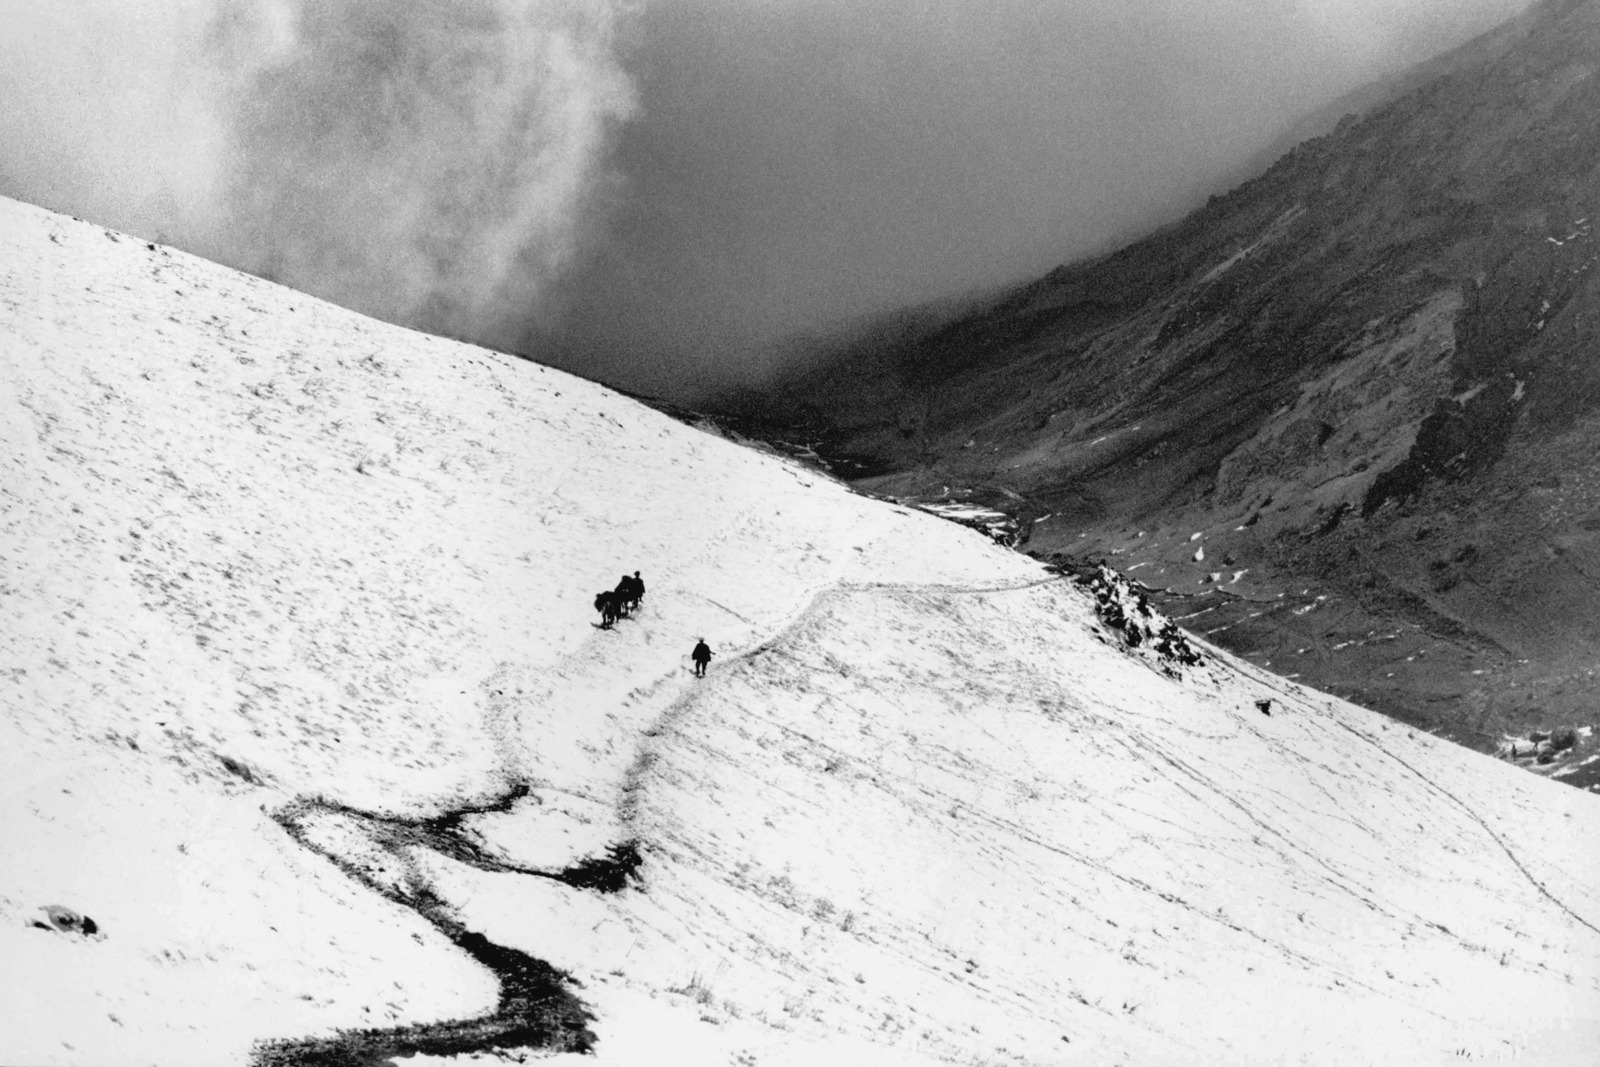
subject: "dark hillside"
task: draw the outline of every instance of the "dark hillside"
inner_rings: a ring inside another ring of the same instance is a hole
[[[1279,670],[1485,748],[1507,730],[1589,720],[1599,695],[1592,672],[1600,637],[1600,299],[1593,225],[1600,203],[1600,0],[1538,3],[1525,16],[1423,67],[1376,107],[1291,150],[1263,173],[1175,225],[1105,257],[1064,267],[957,316],[868,339],[742,409],[777,433],[807,431],[829,453],[859,462],[864,488],[919,500],[963,493],[999,503],[1028,522],[1031,551],[1111,556],[1125,571],[1196,605],[1191,625]]]

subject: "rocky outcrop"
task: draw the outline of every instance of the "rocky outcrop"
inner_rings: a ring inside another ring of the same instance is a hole
[[[1096,615],[1102,624],[1130,650],[1143,650],[1143,654],[1153,657],[1164,672],[1177,677],[1179,668],[1200,666],[1205,662],[1202,656],[1175,622],[1152,606],[1149,589],[1125,576],[1102,562],[1090,567],[1061,555],[1050,564],[1052,570],[1071,577],[1092,595]]]

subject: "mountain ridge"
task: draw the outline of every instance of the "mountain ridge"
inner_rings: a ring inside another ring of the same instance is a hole
[[[725,403],[778,435],[804,435],[863,487],[913,501],[962,491],[1020,519],[1032,551],[1114,556],[1166,593],[1212,595],[1215,586],[1286,605],[1264,624],[1219,604],[1218,639],[1237,651],[1488,751],[1507,733],[1592,719],[1597,692],[1582,653],[1600,639],[1593,584],[1590,470],[1600,392],[1592,220],[1599,211],[1600,4],[1549,1],[1420,69],[1392,99],[1291,150],[1267,170],[1179,222],[1111,254],[1060,268],[948,323],[834,352],[832,362],[762,396]],[[1342,667],[1335,644],[1399,629],[1422,632],[1363,664]],[[1290,613],[1326,593],[1348,617],[1331,633]],[[1423,671],[1415,665],[1430,643],[1453,667]],[[1188,538],[1200,530],[1208,555],[1196,559]]]

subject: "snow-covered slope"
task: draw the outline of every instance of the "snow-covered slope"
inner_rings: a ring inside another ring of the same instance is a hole
[[[0,1063],[292,1062],[298,1039],[492,1015],[503,990],[462,946],[468,933],[559,967],[592,1021],[592,1057],[603,1063],[1431,1062],[1467,1054],[1587,1062],[1600,1036],[1600,887],[1594,800],[1219,658],[1176,679],[1099,628],[1084,594],[972,530],[852,494],[804,469],[695,431],[591,383],[487,351],[390,327],[178,253],[6,200],[0,207]],[[551,877],[633,841],[644,861],[626,889],[610,894]],[[612,630],[597,630],[592,595],[637,568],[649,586],[641,611]],[[46,927],[52,904],[93,918],[95,934]],[[719,653],[704,681],[689,674],[686,655],[701,635]]]

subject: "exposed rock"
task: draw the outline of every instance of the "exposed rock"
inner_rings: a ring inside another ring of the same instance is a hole
[[[1065,557],[1055,557],[1050,566],[1059,573],[1071,575],[1094,595],[1096,613],[1104,623],[1118,633],[1130,650],[1148,645],[1170,674],[1178,666],[1199,666],[1205,661],[1173,621],[1152,606],[1148,590],[1102,562],[1092,567]]]
[[[39,907],[48,920],[49,925],[36,921],[33,925],[45,929],[52,929],[59,932],[74,934],[93,939],[103,938],[98,925],[93,919],[64,906],[53,904]]]

